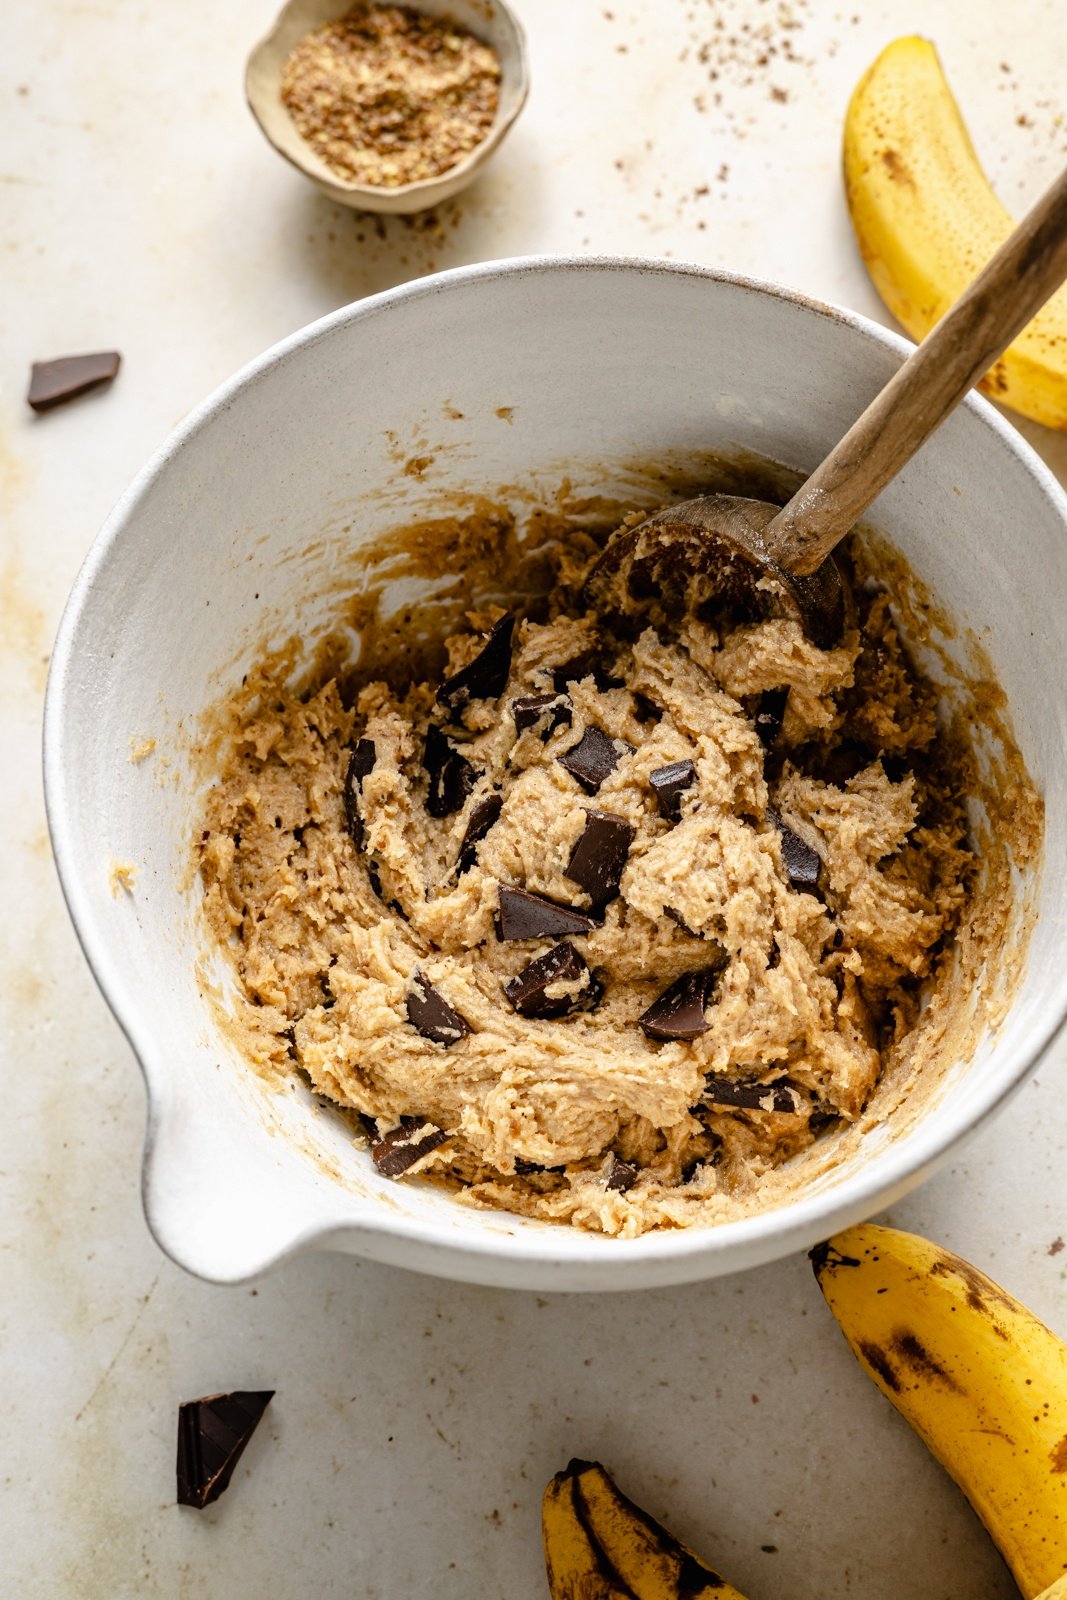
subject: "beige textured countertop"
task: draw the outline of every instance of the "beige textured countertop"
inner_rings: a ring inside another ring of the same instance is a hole
[[[574,1453],[603,1458],[629,1490],[757,1600],[1008,1600],[1013,1586],[965,1502],[848,1356],[803,1258],[703,1287],[612,1298],[531,1297],[448,1285],[339,1257],[305,1258],[257,1286],[221,1291],[191,1280],[161,1257],[143,1225],[137,1188],[144,1099],[133,1058],[95,990],[66,919],[49,857],[38,774],[39,717],[50,642],[67,589],[97,527],[135,470],[181,415],[240,364],[303,323],[356,297],[440,267],[529,251],[620,251],[723,264],[882,316],[852,243],[838,173],[840,122],[849,89],[879,47],[915,25],[938,42],[983,157],[1006,203],[1022,208],[1066,159],[1063,86],[1067,14],[1057,1],[940,0],[778,6],[775,0],[518,0],[531,40],[533,91],[528,110],[484,181],[434,217],[378,223],[332,208],[265,146],[242,102],[243,57],[272,16],[266,0],[150,6],[143,0],[11,0],[0,64],[3,316],[0,320],[0,684],[4,896],[0,1015],[7,1111],[0,1125],[0,1342],[2,1350],[0,1545],[4,1595],[105,1599],[191,1596],[543,1600],[537,1505],[544,1481]],[[892,1218],[965,1252],[1067,1331],[1067,1257],[1051,1247],[1067,1230],[1065,1051],[1062,1046],[993,1126]],[[279,1391],[224,1500],[202,1515],[173,1506],[176,1401],[233,1385]],[[115,345],[126,359],[113,389],[38,420],[23,403],[30,360]],[[1029,428],[1031,440],[1067,479],[1067,441]]]

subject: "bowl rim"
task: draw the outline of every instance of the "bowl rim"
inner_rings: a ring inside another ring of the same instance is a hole
[[[246,104],[268,144],[304,177],[336,198],[360,199],[363,203],[362,209],[395,214],[407,200],[420,199],[423,210],[455,194],[472,181],[506,137],[527,103],[530,87],[529,50],[525,30],[509,0],[494,0],[506,29],[512,34],[516,53],[516,67],[508,87],[514,96],[502,114],[498,114],[486,135],[464,157],[439,174],[386,188],[348,179],[324,166],[321,173],[277,141],[261,111],[261,99],[255,80],[259,62],[282,29],[295,0],[285,0],[270,26],[258,39],[246,58],[244,82]],[[339,11],[337,21],[346,13]]]
[[[70,671],[78,633],[114,547],[174,457],[238,397],[299,352],[384,310],[483,282],[603,272],[686,279],[709,286],[724,285],[776,300],[826,319],[904,359],[914,347],[909,340],[856,312],[750,276],[696,264],[641,257],[540,254],[469,264],[399,285],[342,307],[293,332],[241,367],[186,416],[158,446],[121,496],[88,550],[63,610],[51,658],[43,716],[43,769],[46,816],[62,892],[90,971],[136,1057],[145,1082],[147,1111],[142,1163],[142,1194],[148,1226],[162,1249],[187,1270],[211,1282],[243,1282],[306,1250],[343,1247],[442,1276],[485,1282],[501,1281],[477,1263],[492,1261],[543,1269],[527,1286],[543,1289],[552,1271],[579,1281],[557,1283],[555,1288],[617,1289],[682,1283],[747,1269],[806,1247],[902,1196],[919,1183],[1028,1079],[1067,1022],[1067,972],[1042,1028],[978,1093],[943,1103],[898,1145],[876,1155],[852,1176],[772,1209],[714,1226],[647,1233],[629,1240],[565,1229],[569,1243],[562,1252],[553,1244],[561,1229],[551,1225],[505,1233],[468,1232],[429,1218],[413,1218],[388,1211],[301,1225],[230,1269],[199,1263],[184,1251],[168,1220],[166,1202],[153,1183],[153,1161],[163,1125],[180,1096],[144,1005],[111,950],[81,870],[74,841],[72,791],[63,757]],[[973,391],[963,401],[1033,480],[1067,528],[1067,494],[1034,450],[985,398]],[[367,1249],[364,1241],[378,1235],[391,1238],[396,1250]],[[630,1267],[649,1268],[634,1285],[625,1282]],[[743,1259],[722,1265],[736,1251]]]

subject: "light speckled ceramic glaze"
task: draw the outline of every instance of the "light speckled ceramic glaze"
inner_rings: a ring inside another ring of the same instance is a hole
[[[465,267],[355,304],[294,335],[240,373],[187,420],[142,471],[98,538],[75,585],[55,646],[45,719],[46,788],[53,844],[68,903],[89,960],[142,1065],[150,1099],[143,1188],[149,1224],[162,1246],[193,1273],[236,1281],[303,1249],[332,1247],[458,1279],[540,1289],[617,1289],[670,1284],[734,1271],[795,1251],[889,1203],[921,1180],[1028,1075],[1063,1022],[1067,999],[1062,943],[1067,896],[1067,701],[1056,691],[1067,650],[1067,500],[1035,456],[985,401],[969,399],[877,503],[871,515],[960,622],[979,631],[1009,698],[1018,742],[1048,806],[1046,855],[1025,978],[1007,1019],[912,1129],[877,1132],[863,1158],[784,1208],[717,1228],[616,1240],[463,1207],[430,1186],[382,1179],[342,1125],[300,1089],[271,1091],[248,1071],[219,1031],[198,989],[198,889],[188,881],[189,839],[198,793],[187,742],[202,712],[234,684],[265,641],[326,630],[338,573],[382,531],[431,512],[440,493],[514,484],[516,494],[550,494],[566,472],[577,489],[610,493],[628,481],[622,463],[685,451],[753,452],[810,469],[898,365],[909,345],[862,319],[750,281],[664,263],[565,259]],[[112,895],[108,870],[115,859],[136,863],[134,893]],[[434,456],[421,478],[402,472],[404,453]],[[156,738],[153,757],[132,764],[130,739]]]

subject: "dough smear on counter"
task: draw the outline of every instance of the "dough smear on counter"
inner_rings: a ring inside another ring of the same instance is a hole
[[[198,856],[210,925],[237,965],[246,1053],[306,1075],[318,1092],[361,1116],[381,1172],[442,1180],[463,1200],[622,1235],[715,1220],[717,1197],[759,1193],[761,1178],[816,1140],[859,1119],[889,1058],[903,1055],[925,995],[952,981],[952,941],[973,897],[977,860],[968,843],[966,759],[938,734],[935,694],[908,663],[886,594],[856,582],[856,623],[838,649],[818,650],[793,621],[728,618],[708,611],[621,629],[577,609],[572,581],[524,617],[493,608],[469,615],[470,631],[449,640],[445,680],[396,689],[376,680],[344,692],[334,677],[294,693],[281,677],[250,679],[235,714],[224,768],[208,797]]]

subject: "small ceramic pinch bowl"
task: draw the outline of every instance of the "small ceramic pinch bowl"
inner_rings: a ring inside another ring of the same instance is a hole
[[[564,477],[575,495],[655,505],[664,483],[635,474],[633,463],[755,454],[809,471],[902,362],[909,344],[864,319],[752,281],[674,263],[556,258],[465,267],[358,302],[295,334],[244,369],[189,417],[146,466],[100,533],[75,584],[54,649],[45,720],[46,793],[54,850],[70,909],[88,959],[143,1068],[149,1102],[143,1197],[158,1242],[193,1273],[236,1282],[306,1249],[334,1248],[456,1279],[543,1290],[658,1287],[737,1271],[800,1249],[896,1200],[930,1172],[1030,1074],[1067,1012],[1067,697],[1057,691],[1067,653],[1067,500],[1049,472],[986,400],[970,397],[881,496],[870,516],[960,626],[941,648],[964,652],[968,627],[978,632],[1009,702],[1015,735],[1047,809],[1044,862],[1018,884],[1019,903],[1037,916],[1007,1014],[914,1110],[874,1127],[853,1152],[776,1207],[713,1227],[616,1239],[464,1205],[427,1181],[383,1178],[344,1120],[296,1082],[265,1083],[247,1066],[211,1004],[207,980],[225,982],[225,961],[210,954],[192,862],[195,824],[210,775],[194,747],[205,717],[268,649],[297,634],[311,651],[337,624],[340,582],[358,592],[391,531],[485,494],[550,505]],[[382,591],[387,611],[418,599],[409,576]],[[113,862],[134,864],[131,891],[112,893]],[[440,587],[455,597],[457,576],[442,557]],[[131,742],[157,741],[147,759],[131,761]],[[468,582],[461,603],[480,603]]]
[[[283,65],[297,42],[312,30],[341,17],[352,7],[343,0],[288,0],[270,30],[253,49],[246,67],[246,96],[253,115],[271,145],[331,199],[357,209],[381,213],[408,214],[427,209],[456,195],[480,174],[517,119],[529,92],[529,70],[524,31],[505,0],[422,0],[413,8],[430,17],[445,16],[494,48],[501,65],[500,95],[495,119],[486,137],[460,161],[440,175],[389,188],[348,181],[322,161],[310,144],[302,138],[280,95]]]

